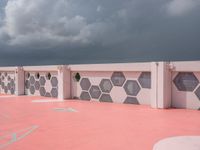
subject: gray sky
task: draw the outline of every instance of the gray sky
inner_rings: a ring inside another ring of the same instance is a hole
[[[200,60],[200,0],[0,0],[0,65],[33,65],[56,64],[83,63],[132,62],[139,61],[172,60]]]

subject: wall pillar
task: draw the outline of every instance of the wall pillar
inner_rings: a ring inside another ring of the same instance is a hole
[[[152,63],[151,64],[152,82],[151,100],[151,107],[154,108],[169,108],[171,105],[171,73],[169,63],[165,62],[154,62]]]
[[[61,99],[70,99],[71,97],[71,82],[70,71],[69,67],[65,65],[60,65],[62,66],[58,66],[58,98]]]
[[[15,95],[19,96],[20,95],[24,95],[25,94],[24,79],[24,72],[23,67],[17,67],[15,71]]]

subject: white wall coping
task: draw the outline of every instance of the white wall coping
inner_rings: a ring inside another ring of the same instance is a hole
[[[75,65],[69,65],[70,70],[73,71],[151,71],[151,63],[118,63],[114,64],[115,63],[111,64],[91,64]]]
[[[25,71],[58,71],[59,65],[53,65],[49,66],[24,66],[23,69]]]
[[[172,71],[185,72],[200,72],[200,61],[178,61],[180,62],[176,61],[174,62],[170,62],[172,69]]]
[[[17,71],[15,70],[19,67],[0,67],[0,71]]]

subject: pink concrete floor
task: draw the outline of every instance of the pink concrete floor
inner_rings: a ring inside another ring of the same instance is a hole
[[[28,97],[24,96],[16,97],[0,97],[0,144],[8,142],[11,139],[1,139],[3,136],[15,133],[23,129],[36,125],[39,127],[34,131],[18,141],[13,142],[0,149],[11,150],[151,150],[154,144],[161,139],[173,136],[190,135],[200,135],[200,111],[179,109],[170,109],[166,110],[152,109],[148,106],[130,105],[105,103],[78,101],[73,101],[41,103],[32,103],[32,100],[42,99],[39,97]],[[58,111],[54,110],[60,108],[73,108],[78,112]]]

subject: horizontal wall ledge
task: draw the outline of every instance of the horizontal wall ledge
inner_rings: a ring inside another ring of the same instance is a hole
[[[60,66],[58,65],[53,65],[51,66],[25,66],[23,67],[24,71],[57,71]]]
[[[172,62],[170,63],[173,71],[182,72],[200,72],[200,61],[182,61],[180,62]]]
[[[0,67],[0,71],[17,71],[15,70],[19,67]]]
[[[76,65],[69,65],[70,70],[73,71],[151,71],[151,63],[118,63],[114,64],[92,64]]]

